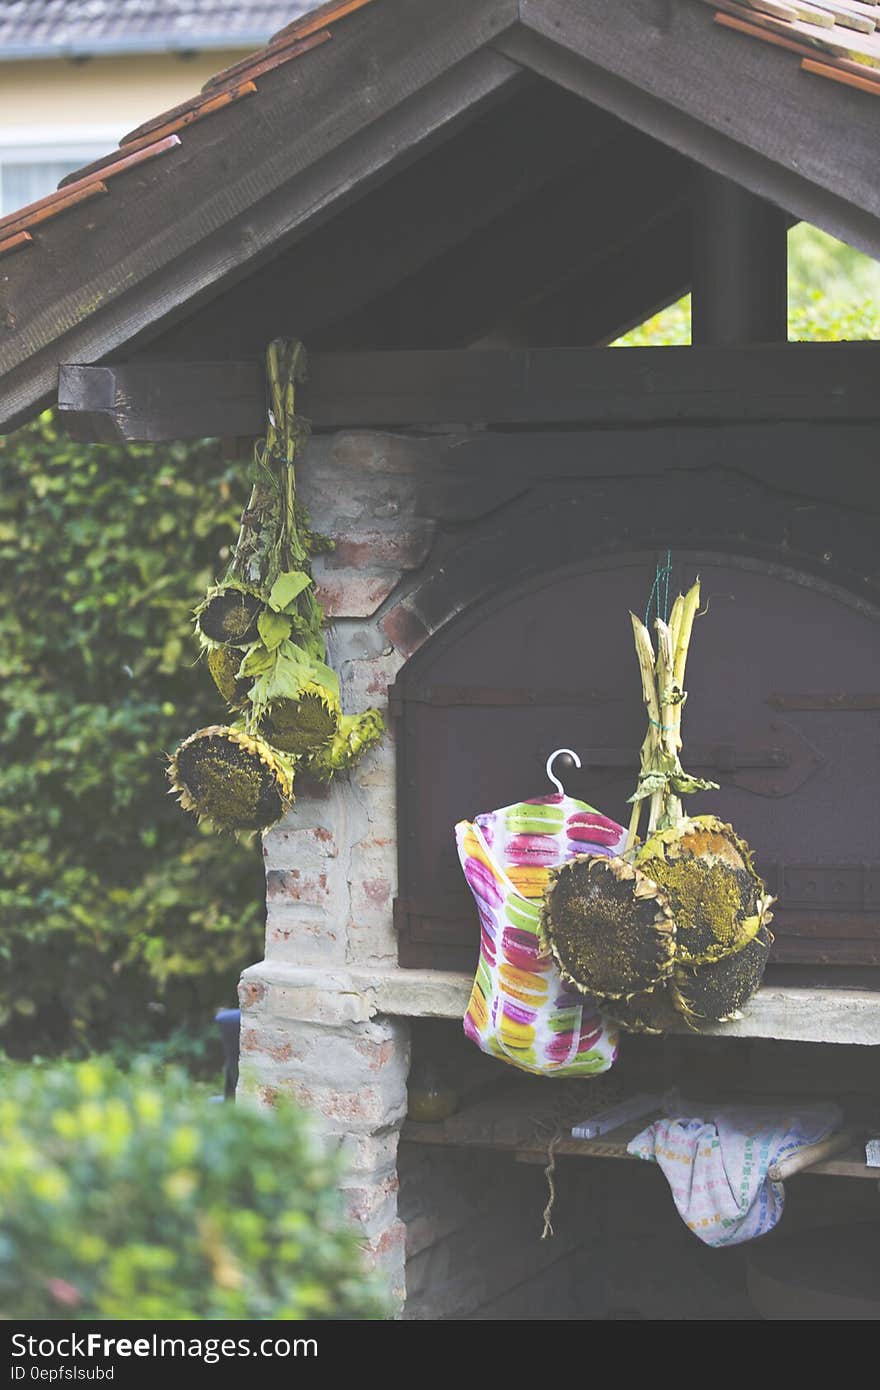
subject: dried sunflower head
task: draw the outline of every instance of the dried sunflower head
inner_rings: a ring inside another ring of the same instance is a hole
[[[623,999],[596,1001],[602,1013],[627,1031],[633,1033],[662,1034],[680,1023],[669,990],[669,981],[664,981],[652,990]]]
[[[228,646],[215,646],[208,651],[207,660],[208,668],[217,689],[227,704],[234,708],[240,708],[246,700],[250,686],[250,679],[239,679],[237,675],[242,659],[241,651],[236,648]]]
[[[337,729],[331,740],[308,757],[307,770],[320,781],[330,782],[335,774],[351,767],[367,752],[380,742],[385,730],[385,723],[382,715],[377,709],[370,709],[359,715],[341,715]]]
[[[262,731],[275,747],[294,755],[308,755],[326,746],[335,735],[341,716],[340,702],[334,693],[315,683],[308,682],[297,700],[284,699],[271,706],[262,724]]]
[[[263,600],[256,594],[235,584],[225,584],[208,591],[206,597],[196,610],[196,626],[201,637],[209,644],[244,646],[258,639],[257,619],[264,608]]]
[[[675,948],[675,928],[664,897],[653,881],[622,859],[599,856],[578,856],[551,872],[541,923],[541,938],[552,953],[564,978],[582,991],[609,999],[624,999],[648,991],[670,975]]]
[[[292,801],[292,776],[286,761],[263,740],[234,727],[214,725],[196,731],[180,745],[170,761],[168,775],[183,807],[221,830],[252,831],[266,829],[280,819]]]
[[[766,924],[769,913],[764,917],[756,935],[738,951],[714,962],[697,966],[676,965],[668,987],[669,996],[674,1008],[692,1027],[699,1028],[700,1023],[726,1022],[740,1017],[742,1009],[759,987],[764,973],[773,937]]]
[[[676,923],[676,962],[699,965],[719,960],[740,949],[757,934],[760,923],[759,902],[767,893],[753,866],[750,848],[733,829],[712,815],[683,820],[677,827],[654,833],[639,850],[635,864],[661,888]]]

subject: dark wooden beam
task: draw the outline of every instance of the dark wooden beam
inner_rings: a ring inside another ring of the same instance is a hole
[[[535,348],[606,344],[681,297],[689,290],[691,269],[690,244],[690,210],[688,200],[683,196],[657,208],[641,223],[636,223],[603,258],[595,258],[585,274],[505,317],[486,337],[498,342]]]
[[[692,340],[695,344],[726,345],[787,341],[787,214],[720,175],[702,169],[695,173],[693,193],[692,282]]]
[[[520,0],[521,24],[494,41],[497,49],[516,62],[582,96],[689,157],[868,253],[880,258],[880,184],[864,179],[876,145],[876,116],[873,104],[861,93],[830,82],[813,82],[807,93],[798,61],[771,46],[720,28],[714,22],[714,6],[654,0],[615,0],[614,5],[592,0]]]
[[[566,175],[430,264],[362,311],[326,328],[312,339],[323,350],[394,349],[398,348],[435,349],[469,345],[488,334],[500,320],[585,276],[656,214],[687,187],[691,175],[688,161],[637,133],[623,129],[617,138],[608,141],[574,174]],[[594,341],[586,323],[577,342],[584,346]]]
[[[524,75],[521,86],[514,82],[501,90],[497,103],[445,143],[340,214],[336,219],[273,259],[268,266],[222,294],[148,345],[145,356],[178,359],[259,355],[268,340],[287,333],[295,322],[297,334],[310,343],[327,325],[354,314],[497,219],[516,210],[566,173],[574,176],[603,145],[624,129],[621,123],[558,88]]]
[[[625,349],[571,348],[528,351],[465,351],[313,354],[299,405],[316,429],[444,425],[470,422],[497,426],[694,424],[710,421],[850,421],[879,419],[880,343],[805,343],[750,347]],[[61,368],[58,403],[73,437],[84,440],[153,440],[225,435],[253,436],[263,432],[265,390],[261,363],[256,361],[236,363],[138,363],[96,366],[68,365]]]

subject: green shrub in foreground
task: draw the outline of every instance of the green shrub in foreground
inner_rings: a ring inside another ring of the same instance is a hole
[[[200,1101],[181,1072],[158,1074],[143,1066],[124,1076],[104,1060],[50,1067],[4,1067],[0,1106],[0,1317],[7,1319],[279,1319],[376,1318],[384,1314],[374,1288],[359,1270],[356,1238],[344,1219],[338,1189],[339,1167],[322,1150],[303,1113],[287,1106],[270,1112]]]

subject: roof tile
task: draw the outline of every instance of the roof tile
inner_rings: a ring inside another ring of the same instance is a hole
[[[83,176],[77,170],[77,176],[63,188],[39,200],[0,219],[0,234],[14,228],[29,227],[61,212],[81,201],[82,197],[76,195],[86,190],[105,191],[103,181],[116,176],[147,160],[167,152],[180,144],[179,136],[172,134],[137,151],[117,159],[101,168],[99,179],[94,172]]]
[[[328,0],[325,3],[287,24],[270,38],[270,46],[280,39],[287,37],[305,37],[313,31],[333,22],[372,2],[372,0]]]
[[[203,92],[210,93],[223,88],[226,84],[239,78],[253,79],[295,58],[332,38],[330,30],[323,29],[301,40],[291,39],[281,43],[271,44],[213,76],[204,84]]]
[[[28,229],[96,195],[107,192],[105,181],[181,144],[179,131],[245,97],[257,93],[255,79],[328,41],[333,35],[325,26],[365,6],[373,0],[333,0],[300,17],[277,33],[268,45],[213,77],[199,94],[137,127],[120,141],[120,148],[64,177],[57,191],[0,219],[0,255],[32,242]],[[145,14],[156,7],[160,0],[127,0],[127,16],[131,20],[139,6]],[[56,14],[66,8],[64,0],[41,0],[43,16],[53,4]],[[83,0],[84,9],[103,9],[103,0]],[[212,0],[201,0],[202,6],[213,14],[217,7]],[[5,4],[6,11],[22,9],[22,4]],[[0,0],[0,32],[2,36],[3,4]]]
[[[867,3],[863,0],[717,0],[701,0],[713,6],[717,23],[742,35],[792,51],[807,59],[821,58],[822,76],[830,76],[833,70],[859,79],[844,85],[871,92],[880,80],[880,33],[875,31],[880,21],[880,5]],[[802,70],[813,73],[814,69],[805,62]]]
[[[803,58],[801,64],[802,71],[828,78],[852,87],[870,92],[876,95],[880,95],[880,81],[874,80],[842,70],[837,66],[825,63],[820,63],[808,58]]]
[[[0,257],[12,252],[33,244],[33,237],[26,231],[21,231],[0,241]]]
[[[120,148],[124,150],[139,148],[151,141],[180,130],[242,98],[257,93],[255,82],[247,81],[221,92],[209,95],[201,93],[144,123],[120,139]],[[78,172],[80,174],[97,168],[117,157],[116,151]]]

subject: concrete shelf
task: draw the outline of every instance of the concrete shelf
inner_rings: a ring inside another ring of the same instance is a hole
[[[328,994],[344,999],[347,1018],[366,1020],[377,1015],[460,1019],[466,1010],[473,978],[463,973],[428,970],[408,970],[387,966],[298,966],[284,961],[266,960],[244,971],[243,983],[263,986],[275,994],[280,1015],[321,1022]],[[880,990],[821,984],[807,986],[773,983],[764,985],[751,1000],[741,1019],[700,1030],[705,1035],[873,1046],[880,1046]],[[697,1036],[683,1021],[678,1033]]]

